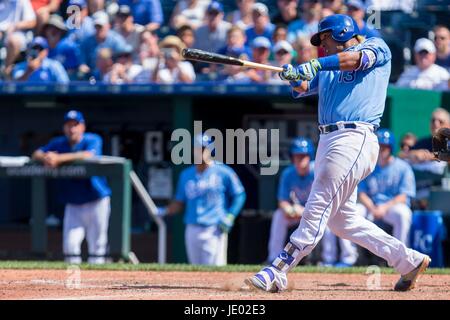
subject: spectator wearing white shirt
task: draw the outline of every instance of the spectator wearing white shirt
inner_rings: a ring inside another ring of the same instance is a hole
[[[414,56],[416,65],[405,70],[401,75],[396,84],[398,87],[407,87],[417,89],[440,90],[448,90],[448,82],[450,78],[450,74],[446,69],[435,64],[436,58],[436,48],[431,40],[425,38],[421,38],[416,41],[414,48],[415,55]]]
[[[223,7],[221,3],[217,1],[213,1],[207,8],[206,17],[206,23],[197,29],[195,35],[195,47],[199,49],[214,52],[218,52],[219,48],[220,49],[226,45],[226,39],[227,31],[230,29],[231,25],[230,23],[223,20],[224,15],[224,11]]]
[[[139,24],[134,23],[134,18],[132,14],[131,9],[128,5],[121,5],[119,8],[115,18],[115,23],[114,30],[118,33],[125,39],[128,44],[132,46],[133,52],[132,54],[133,60],[137,62],[139,58],[140,37],[141,33],[145,30],[145,27]]]
[[[5,63],[5,73],[8,77],[12,70],[13,66],[21,51],[26,51],[27,45],[25,31],[32,29],[36,26],[36,16],[32,6],[30,0],[24,0],[8,1],[2,0],[0,3],[0,37],[6,45],[7,53]]]
[[[170,25],[173,29],[177,29],[184,25],[188,25],[195,29],[202,25],[205,17],[205,13],[207,8],[210,3],[210,0],[180,0],[175,7],[170,20]]]
[[[161,51],[160,62],[154,72],[154,76],[153,80],[158,83],[166,84],[179,83],[191,83],[195,81],[195,73],[192,64],[187,61],[182,61],[181,51],[186,47],[183,42],[176,36],[167,36],[160,42]]]
[[[229,13],[226,20],[244,30],[245,30],[253,25],[252,10],[255,0],[236,0],[236,2],[238,9]]]
[[[140,74],[143,69],[142,65],[134,64],[133,61],[133,49],[131,45],[129,45],[120,51],[116,53],[114,58],[115,62],[111,69],[111,71],[104,76],[104,82],[115,84],[123,84],[130,83],[134,82],[134,78],[139,74]]]

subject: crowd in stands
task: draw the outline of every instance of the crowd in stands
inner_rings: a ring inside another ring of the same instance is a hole
[[[61,83],[72,81],[88,81],[92,83],[188,83],[206,81],[218,81],[226,83],[281,83],[276,73],[184,61],[181,55],[182,50],[188,46],[266,64],[281,65],[289,63],[298,64],[324,54],[323,50],[312,46],[308,39],[318,30],[318,22],[326,16],[337,13],[344,13],[353,17],[365,37],[383,37],[383,25],[376,28],[369,23],[369,10],[401,10],[406,15],[416,10],[416,1],[345,0],[275,0],[258,2],[254,0],[219,1],[213,0],[77,0],[0,0],[0,81],[55,81]],[[450,75],[450,33],[448,25],[436,25],[423,37],[412,41],[413,58],[396,81],[397,86],[425,89],[448,90]]]

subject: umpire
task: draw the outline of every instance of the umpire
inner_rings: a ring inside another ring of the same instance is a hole
[[[60,179],[58,188],[60,200],[65,204],[65,210],[63,228],[63,251],[66,263],[81,263],[81,243],[86,236],[88,245],[89,257],[88,262],[94,264],[101,264],[105,262],[105,255],[107,251],[107,236],[110,212],[110,196],[111,192],[104,177],[95,176],[88,179]],[[73,161],[85,159],[102,154],[102,140],[99,135],[85,132],[86,128],[84,116],[80,111],[72,110],[65,114],[63,127],[64,135],[53,139],[46,145],[41,147],[32,154],[33,159],[41,162],[46,166],[54,168]]]

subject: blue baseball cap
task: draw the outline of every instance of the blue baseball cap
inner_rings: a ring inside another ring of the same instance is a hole
[[[38,46],[42,48],[43,49],[47,49],[49,48],[48,43],[46,39],[40,36],[36,37],[35,37],[30,44],[30,48],[33,48]]]
[[[262,48],[270,49],[271,47],[271,43],[269,39],[265,37],[261,36],[258,36],[252,41],[251,46],[253,48],[259,48],[264,47]]]
[[[68,5],[68,6],[75,5],[79,6],[81,8],[85,8],[87,7],[87,3],[86,0],[69,0]]]
[[[207,10],[207,12],[211,12],[215,11],[220,13],[225,11],[224,10],[223,5],[221,3],[217,1],[213,1],[208,5]]]
[[[349,6],[354,7],[361,10],[365,10],[365,6],[363,2],[359,0],[348,0],[346,4],[348,8]]]
[[[71,110],[67,112],[64,117],[64,123],[68,122],[69,121],[74,120],[80,123],[84,123],[85,121],[83,114],[80,111],[76,110]]]

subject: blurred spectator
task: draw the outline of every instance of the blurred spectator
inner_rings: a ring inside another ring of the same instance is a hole
[[[251,45],[253,61],[257,63],[266,64],[270,64],[269,59],[271,47],[271,43],[269,39],[265,37],[259,36],[261,37],[257,37],[253,40]],[[261,83],[268,82],[271,77],[272,73],[271,71],[251,69],[250,68],[247,72],[248,77],[250,78],[252,82]]]
[[[191,83],[195,81],[195,73],[191,63],[187,61],[182,61],[181,51],[186,47],[183,42],[176,36],[167,36],[161,41],[160,46],[161,50],[160,61],[155,69],[153,80],[158,83],[170,84],[173,83]]]
[[[10,75],[13,65],[19,56],[20,52],[26,50],[27,44],[25,32],[28,30],[33,29],[36,25],[36,16],[29,0],[18,0],[16,1],[0,1],[0,42],[5,44],[7,51],[5,62],[5,68],[4,73],[8,76]]]
[[[445,68],[450,72],[450,32],[447,26],[439,25],[434,28],[434,34],[435,36],[434,41],[437,51],[437,55],[436,64]]]
[[[92,0],[88,0],[89,4],[89,12],[92,14],[98,11],[105,10],[105,0]],[[106,0],[107,1],[109,0]]]
[[[400,144],[400,151],[399,156],[400,158],[404,158],[404,156],[401,156],[407,154],[417,142],[417,136],[414,134],[410,132],[407,132],[402,138]]]
[[[153,70],[155,68],[160,52],[158,41],[158,37],[155,32],[152,32],[146,29],[141,35],[141,42],[139,52],[140,63],[144,68],[149,69],[149,68]]]
[[[273,33],[272,40],[273,43],[276,43],[282,40],[287,40],[287,26],[282,24],[278,24],[280,25],[276,25],[276,26]]]
[[[36,23],[35,34],[41,34],[42,28],[47,22],[51,14],[56,12],[59,8],[61,0],[31,0],[32,7],[36,15]]]
[[[236,2],[238,9],[228,14],[227,19],[229,22],[240,27],[241,29],[245,30],[253,25],[252,10],[255,0],[236,0]]]
[[[64,67],[71,79],[76,79],[76,74],[80,65],[80,50],[78,45],[67,37],[64,36],[67,34],[67,28],[61,16],[55,14],[50,16],[49,20],[43,27],[43,34],[49,45],[49,50],[48,57],[59,61]]]
[[[400,76],[396,84],[398,87],[407,87],[419,89],[440,90],[448,90],[448,83],[450,76],[449,72],[445,69],[435,64],[436,58],[436,48],[431,40],[425,38],[421,38],[416,41],[414,48],[415,55],[414,55],[416,66],[413,66],[405,70]]]
[[[115,24],[114,31],[121,35],[125,40],[132,48],[132,54],[134,61],[138,61],[140,42],[140,35],[145,29],[142,25],[134,23],[134,19],[131,13],[130,7],[126,5],[121,5],[118,10],[115,17]]]
[[[298,18],[298,0],[277,0],[277,5],[279,12],[278,14],[271,19],[272,23],[277,24],[282,24],[287,25]]]
[[[366,0],[366,6],[372,10],[379,11],[393,11],[400,10],[405,12],[406,13],[412,13],[416,4],[416,0]]]
[[[120,84],[133,83],[134,79],[143,69],[141,65],[135,64],[133,62],[133,49],[131,45],[128,45],[116,54],[114,58],[114,63],[109,73],[104,76],[104,82],[115,84]]]
[[[321,0],[322,6],[323,6],[322,11],[322,17],[324,17],[335,14],[345,14],[346,12],[346,8],[344,4],[344,0]]]
[[[251,80],[247,74],[246,70],[240,66],[228,65],[224,65],[224,68],[220,72],[218,80],[226,83],[233,84],[240,84],[251,83]],[[248,57],[239,50],[231,49],[227,53],[229,56],[241,59],[248,59]]]
[[[276,27],[270,22],[269,13],[268,9],[266,5],[262,3],[255,3],[252,7],[252,12],[253,26],[246,30],[247,44],[251,44],[255,38],[260,36],[264,37],[268,39],[272,39],[273,32]]]
[[[300,19],[296,20],[292,22],[288,25],[288,34],[287,39],[290,43],[294,43],[298,37],[306,37],[310,38],[312,34],[316,33],[318,29],[318,24],[321,17],[321,11],[322,7],[320,2],[312,0],[305,0],[302,5],[301,15]]]
[[[381,220],[393,227],[393,236],[408,246],[409,241],[408,237],[412,219],[412,213],[410,207],[411,198],[416,197],[415,182],[415,177],[410,165],[392,154],[394,145],[394,139],[392,133],[387,130],[382,129],[377,132],[380,147],[378,161],[377,165],[372,173],[358,185],[358,197],[361,204],[358,204],[358,210],[361,215],[371,220]]]
[[[365,7],[364,3],[360,0],[349,0],[347,2],[348,14],[355,20],[358,25],[361,34],[367,38],[376,37],[381,37],[380,33],[372,26],[368,26],[364,20],[365,14]]]
[[[120,5],[126,5],[130,7],[135,23],[145,26],[145,28],[151,31],[157,30],[163,22],[163,14],[161,5],[160,0],[119,0],[118,3]]]
[[[310,42],[309,38],[302,37],[297,39],[293,46],[296,51],[297,54],[296,61],[297,64],[301,64],[309,61],[312,59],[314,59],[318,57],[317,47],[313,46]]]
[[[103,11],[98,11],[93,16],[95,28],[95,34],[84,39],[81,44],[81,61],[80,72],[87,74],[94,68],[98,49],[106,47],[111,48],[114,54],[123,49],[126,45],[126,43],[122,36],[111,29],[108,15]]]
[[[413,146],[409,152],[403,152],[402,157],[412,164],[412,165],[415,170],[432,172],[436,174],[442,174],[446,166],[446,162],[438,162],[434,160],[434,156],[432,152],[432,136],[437,133],[438,130],[443,127],[450,127],[450,115],[448,111],[442,108],[438,108],[433,111],[430,122],[430,136],[421,139]]]
[[[102,48],[98,50],[96,58],[96,67],[92,75],[90,80],[92,81],[99,82],[103,82],[106,74],[107,74],[111,71],[113,64],[113,57],[112,50],[109,48]]]
[[[176,2],[177,3],[173,11],[170,21],[170,26],[175,30],[179,28],[184,25],[188,25],[195,29],[202,25],[204,20],[205,14],[207,8],[210,3],[210,0],[181,0]]]
[[[277,42],[273,48],[274,58],[275,56],[275,61],[274,61],[276,66],[282,66],[286,64],[290,64],[292,61],[293,56],[292,53],[294,51],[290,43],[284,40],[280,40],[282,41]],[[279,73],[272,73],[271,80],[270,78],[269,83],[274,84],[281,84],[284,82],[280,78],[278,74]]]
[[[191,48],[194,46],[195,40],[195,35],[194,30],[191,26],[187,25],[184,25],[177,29],[176,34],[183,42],[187,48]]]
[[[249,48],[245,45],[246,39],[245,33],[240,27],[236,26],[232,26],[227,33],[227,41],[226,46],[220,49],[218,53],[226,55],[232,54],[235,56],[243,56],[246,60],[250,60],[252,56]]]
[[[89,16],[88,6],[86,0],[68,0],[68,19],[67,23],[69,31],[69,36],[71,40],[79,44],[86,38],[94,34],[95,33],[95,29],[93,20],[91,16]]]
[[[48,58],[48,43],[46,39],[42,37],[36,37],[31,43],[27,51],[26,60],[17,64],[12,71],[12,78],[17,81],[40,82],[47,82],[68,83],[69,79],[64,67],[58,61]]]
[[[226,36],[227,32],[231,26],[231,24],[223,20],[224,15],[224,11],[223,7],[221,3],[217,1],[212,1],[207,9],[206,16],[206,24],[202,25],[196,30],[195,37],[195,46],[196,48],[208,51],[217,52],[221,48],[225,46],[226,42]]]

